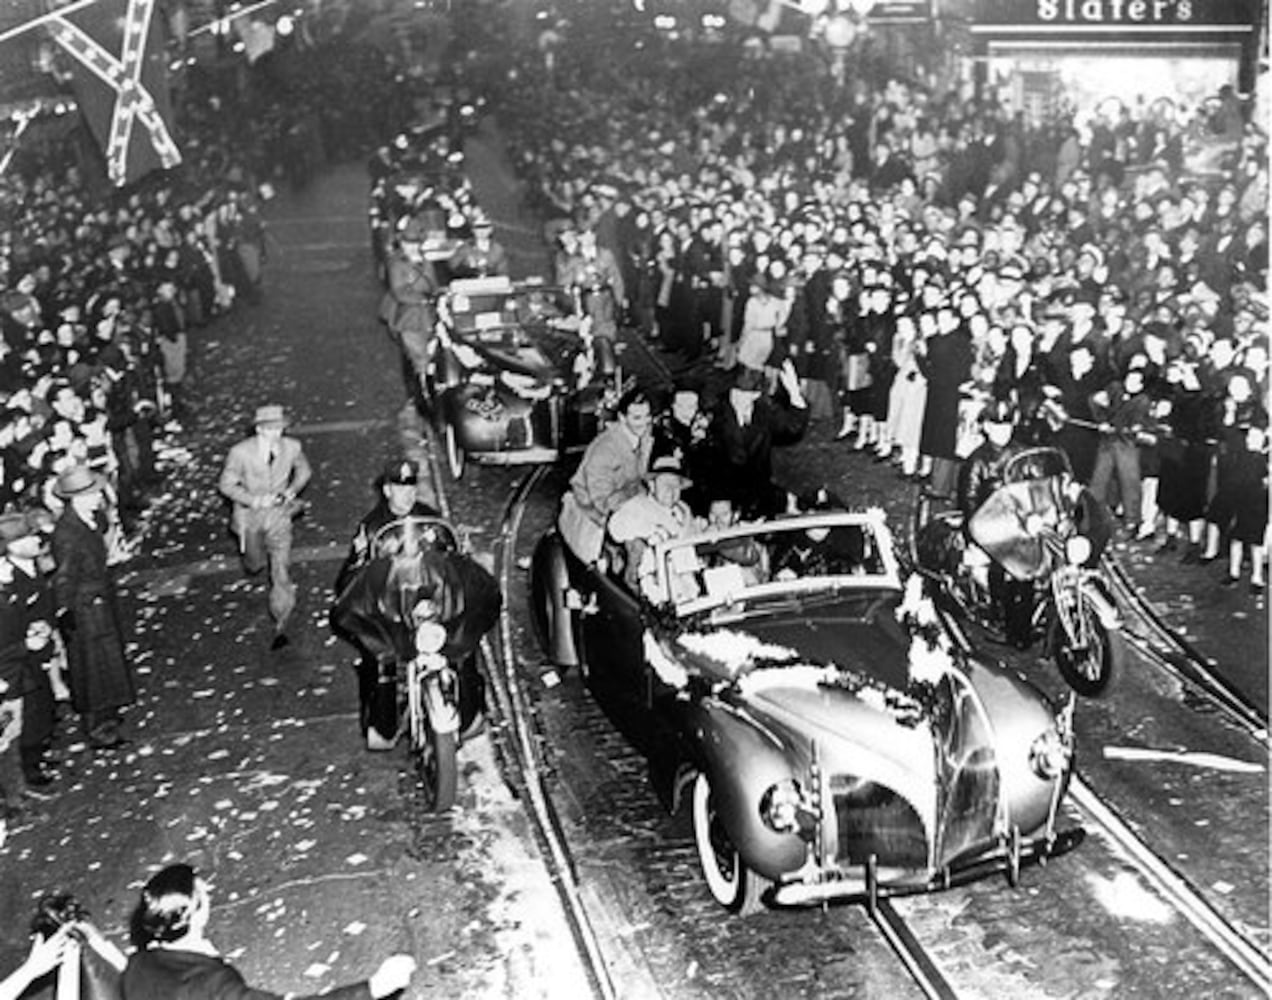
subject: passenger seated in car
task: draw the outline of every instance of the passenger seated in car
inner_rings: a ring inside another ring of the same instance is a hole
[[[771,571],[774,579],[787,580],[807,577],[860,574],[867,572],[868,548],[865,531],[860,526],[813,527],[801,532],[783,532],[776,537],[771,555]],[[847,504],[824,488],[814,493],[792,499],[788,513],[797,514],[848,510]]]
[[[610,517],[608,527],[611,538],[627,547],[625,579],[628,585],[653,601],[679,600],[691,585],[696,596],[696,585],[690,574],[686,580],[673,579],[671,595],[664,593],[658,582],[652,547],[659,542],[690,535],[699,528],[688,506],[681,498],[684,490],[693,484],[684,473],[679,451],[654,456],[644,478],[645,490],[621,504]]]
[[[740,570],[744,584],[749,586],[765,581],[768,577],[768,553],[764,546],[754,537],[743,537],[698,547],[706,570],[715,569],[724,566],[737,566]],[[731,498],[724,496],[716,496],[708,502],[706,530],[729,528],[738,522],[739,514]]]

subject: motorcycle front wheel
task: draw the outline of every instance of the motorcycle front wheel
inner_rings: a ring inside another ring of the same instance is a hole
[[[417,751],[416,760],[427,809],[432,812],[445,812],[455,805],[457,790],[457,760],[458,734],[454,732],[440,733],[428,728],[428,737],[422,747]]]
[[[1110,631],[1105,627],[1087,595],[1081,595],[1076,608],[1069,612],[1072,616],[1071,629],[1066,627],[1057,609],[1053,607],[1048,628],[1048,648],[1063,679],[1076,692],[1085,697],[1098,697],[1104,694],[1122,671],[1127,653],[1125,639],[1119,631]]]
[[[446,732],[438,732],[430,723],[424,684],[431,682],[412,678],[408,700],[410,720],[411,751],[414,757],[426,808],[432,812],[445,812],[454,805],[457,793],[457,766],[458,732],[452,728]]]

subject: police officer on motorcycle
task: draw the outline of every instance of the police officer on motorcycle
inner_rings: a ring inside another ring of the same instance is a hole
[[[349,552],[337,578],[336,595],[342,595],[357,572],[371,557],[371,543],[378,531],[386,525],[408,516],[437,516],[437,511],[419,498],[419,466],[410,459],[395,459],[386,465],[380,479],[380,496],[373,508],[360,519],[351,543]],[[393,748],[398,722],[396,662],[385,662],[364,652],[357,666],[359,684],[360,722],[369,750],[385,750]]]
[[[964,462],[959,474],[957,499],[965,528],[973,516],[1003,483],[1004,470],[1011,459],[1026,449],[1013,440],[1016,418],[1015,406],[1007,399],[995,399],[987,403],[980,417],[984,440]],[[971,560],[985,560],[971,564],[974,577],[983,571],[990,599],[1000,612],[1006,640],[1018,648],[1025,649],[1032,644],[1032,621],[1034,602],[1034,583],[1029,580],[1016,580],[977,546],[969,541],[967,553]]]

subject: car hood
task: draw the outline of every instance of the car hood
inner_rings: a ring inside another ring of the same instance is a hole
[[[690,672],[733,681],[726,698],[751,713],[765,717],[777,727],[817,740],[822,752],[846,759],[866,748],[879,758],[878,766],[895,777],[918,768],[930,769],[933,755],[931,730],[922,705],[906,690],[908,641],[886,609],[874,620],[832,613],[746,622],[708,632],[683,634],[677,639],[683,664]]]

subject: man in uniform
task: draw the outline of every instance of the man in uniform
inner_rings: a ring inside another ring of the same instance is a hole
[[[282,433],[288,422],[282,406],[271,403],[255,410],[255,435],[238,443],[229,451],[219,481],[219,491],[233,502],[232,529],[239,539],[244,568],[252,576],[269,567],[269,610],[275,624],[271,649],[278,650],[287,645],[286,625],[296,602],[296,586],[289,575],[293,518],[303,509],[297,497],[311,479],[312,470],[299,441]]]
[[[336,594],[339,599],[354,578],[355,572],[371,558],[370,544],[378,531],[386,525],[405,517],[418,516],[437,516],[437,511],[418,497],[419,469],[416,463],[408,459],[398,459],[387,463],[380,480],[380,496],[374,507],[360,519],[352,541],[349,553],[337,579]],[[398,719],[396,661],[379,659],[364,649],[357,667],[360,705],[359,720],[369,750],[388,750],[394,746]]]
[[[389,256],[386,269],[388,288],[381,303],[379,315],[401,347],[410,371],[406,373],[414,396],[428,363],[430,345],[435,333],[436,317],[435,298],[441,286],[435,267],[424,254],[425,224],[413,216],[408,218],[398,234],[397,247]]]
[[[578,295],[583,315],[591,318],[593,335],[613,339],[617,338],[619,310],[627,299],[621,272],[613,255],[608,249],[598,246],[595,233],[589,229],[577,234],[577,251],[559,264],[559,283]]]
[[[980,415],[985,440],[969,455],[958,473],[957,505],[963,514],[965,525],[1003,483],[1003,472],[1008,462],[1024,449],[1013,440],[1016,412],[1008,400],[991,400]],[[991,598],[1001,611],[1006,640],[1019,648],[1027,648],[1032,643],[1033,581],[1013,579],[978,546],[969,540],[964,558],[968,560],[974,578],[987,588]]]

